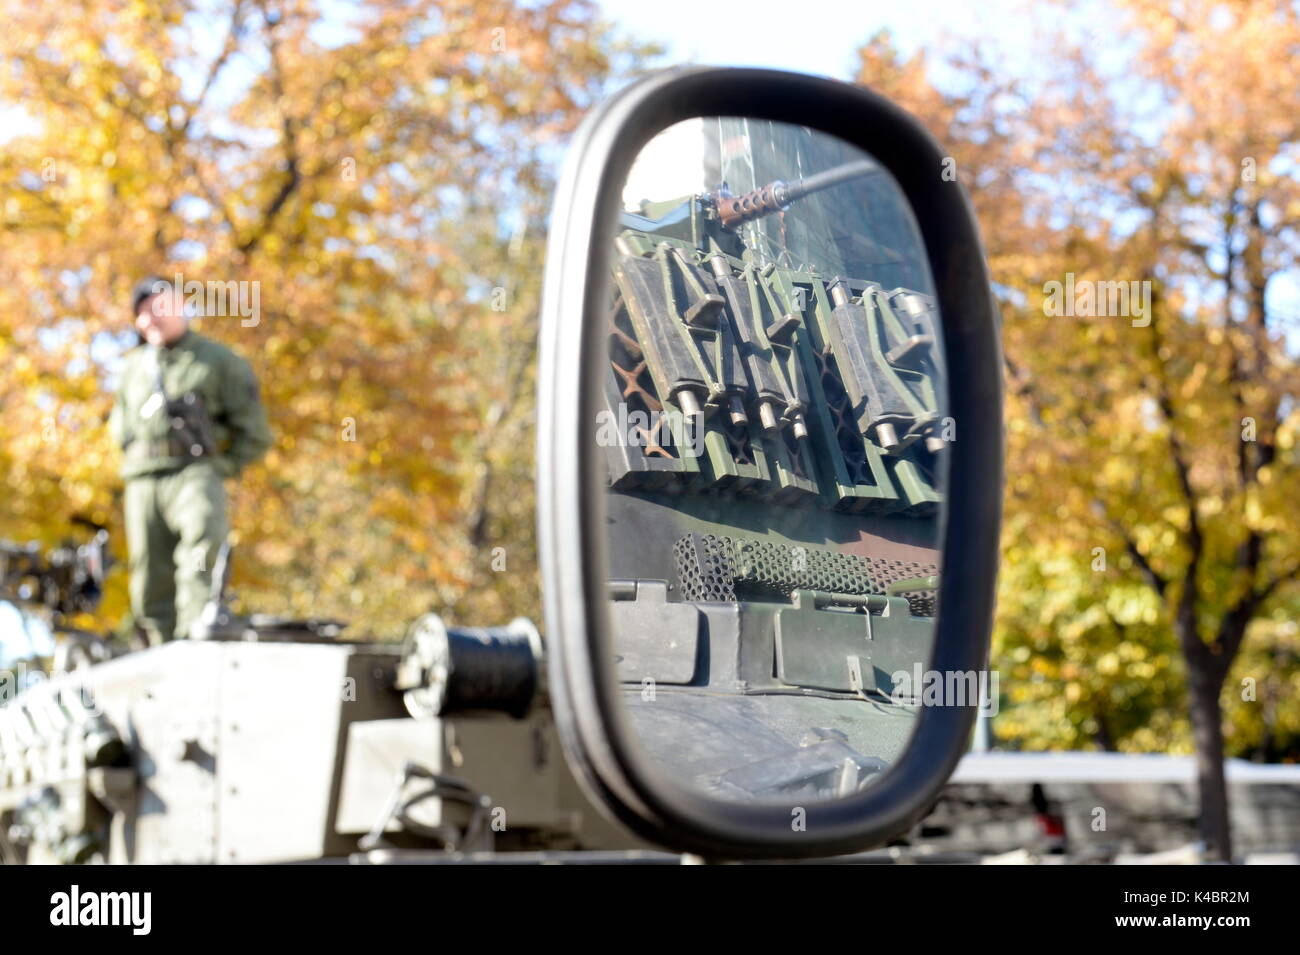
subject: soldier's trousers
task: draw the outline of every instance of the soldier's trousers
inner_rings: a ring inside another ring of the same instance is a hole
[[[189,628],[209,598],[213,565],[228,530],[225,494],[221,475],[210,460],[200,460],[176,471],[136,476],[126,481],[124,506],[130,565],[130,596],[133,615],[148,635],[151,644],[188,636]]]

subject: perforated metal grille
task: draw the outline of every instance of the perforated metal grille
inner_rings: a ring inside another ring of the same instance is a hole
[[[680,538],[675,545],[675,555],[679,572],[679,580],[683,597],[687,601],[735,602],[736,598],[732,556],[728,538],[719,536],[693,534]]]
[[[893,582],[937,574],[936,564],[843,554],[817,549],[719,535],[690,535],[680,538],[675,546],[682,596],[688,601],[726,601],[785,598],[797,589],[810,589],[842,594],[881,594]],[[904,594],[914,616],[935,616],[935,591],[931,590]]]
[[[937,593],[934,589],[909,593],[904,595],[908,601],[912,615],[920,617],[932,617],[936,615],[937,599]]]

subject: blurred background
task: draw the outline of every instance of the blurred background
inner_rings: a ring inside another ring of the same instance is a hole
[[[414,613],[433,608],[453,622],[541,618],[533,537],[534,348],[549,203],[564,145],[591,104],[644,71],[682,62],[790,68],[868,85],[915,112],[945,147],[978,212],[1002,314],[1008,392],[1006,521],[992,665],[1002,679],[998,712],[977,734],[977,750],[1163,754],[1187,759],[1160,765],[1195,821],[1194,754],[1275,765],[1300,761],[1300,510],[1296,509],[1300,314],[1300,119],[1294,94],[1300,11],[1285,0],[1076,3],[914,1],[907,4],[629,2],[152,0],[84,0],[76,9],[4,0],[0,51],[0,538],[52,547],[77,536],[76,518],[108,527],[117,562],[98,611],[75,625],[124,631],[128,624],[118,456],[104,427],[123,354],[133,343],[129,290],[145,274],[258,283],[259,321],[199,316],[195,326],[253,362],[277,443],[232,491],[235,605],[262,612],[346,618],[350,634],[398,638]],[[1131,318],[1053,314],[1049,283],[1072,281],[1150,283],[1149,313]],[[1016,818],[1037,828],[993,843],[1052,851],[1068,813],[1033,770],[1014,778]],[[1283,799],[1259,851],[1299,844],[1300,810]],[[1078,783],[1099,779],[1104,761],[1052,765]],[[1148,852],[1196,838],[1179,829]],[[1300,783],[1286,774],[1268,778],[1294,795]]]

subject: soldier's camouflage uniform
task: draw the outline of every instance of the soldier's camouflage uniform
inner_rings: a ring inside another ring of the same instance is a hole
[[[185,636],[209,596],[213,563],[228,530],[223,478],[233,477],[267,451],[272,439],[251,366],[227,347],[189,329],[175,344],[159,349],[143,344],[127,354],[109,428],[123,453],[122,474],[125,481],[125,518],[130,558],[130,594],[133,613],[154,643]]]

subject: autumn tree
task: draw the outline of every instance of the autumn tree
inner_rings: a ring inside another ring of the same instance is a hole
[[[198,318],[200,330],[229,343],[253,362],[277,437],[273,452],[232,490],[236,591],[245,610],[350,617],[369,633],[396,635],[415,613],[431,608],[488,621],[537,610],[531,510],[531,360],[546,208],[558,152],[585,110],[649,52],[615,37],[588,0],[536,3],[457,0],[318,5],[307,0],[96,0],[69,8],[4,0],[0,53],[0,114],[7,122],[0,161],[0,464],[6,489],[0,536],[54,543],[78,513],[111,526],[123,558],[116,453],[103,429],[121,353],[133,344],[126,301],[132,283],[147,274],[246,284],[260,299],[254,321],[229,309]],[[124,575],[114,577],[99,623],[112,624],[125,612]]]
[[[901,58],[883,38],[863,48],[860,80],[909,105],[950,149],[979,214],[1002,314],[1009,390],[1007,515],[995,664],[1009,675],[1011,702],[997,732],[1032,744],[1178,750],[1190,741],[1196,754],[1202,836],[1208,858],[1232,858],[1224,769],[1224,723],[1237,753],[1284,752],[1278,734],[1296,733],[1295,625],[1300,529],[1292,499],[1298,486],[1294,302],[1286,303],[1300,255],[1300,124],[1290,66],[1300,48],[1300,17],[1291,3],[1125,2],[1095,5],[1037,41],[1049,53],[1026,75],[1008,75],[997,49],[964,45],[944,54],[945,90],[935,90],[930,58]],[[1186,686],[1186,717],[1170,712]],[[1272,644],[1242,653],[1248,637]],[[1066,282],[1076,298],[1063,309]]]

